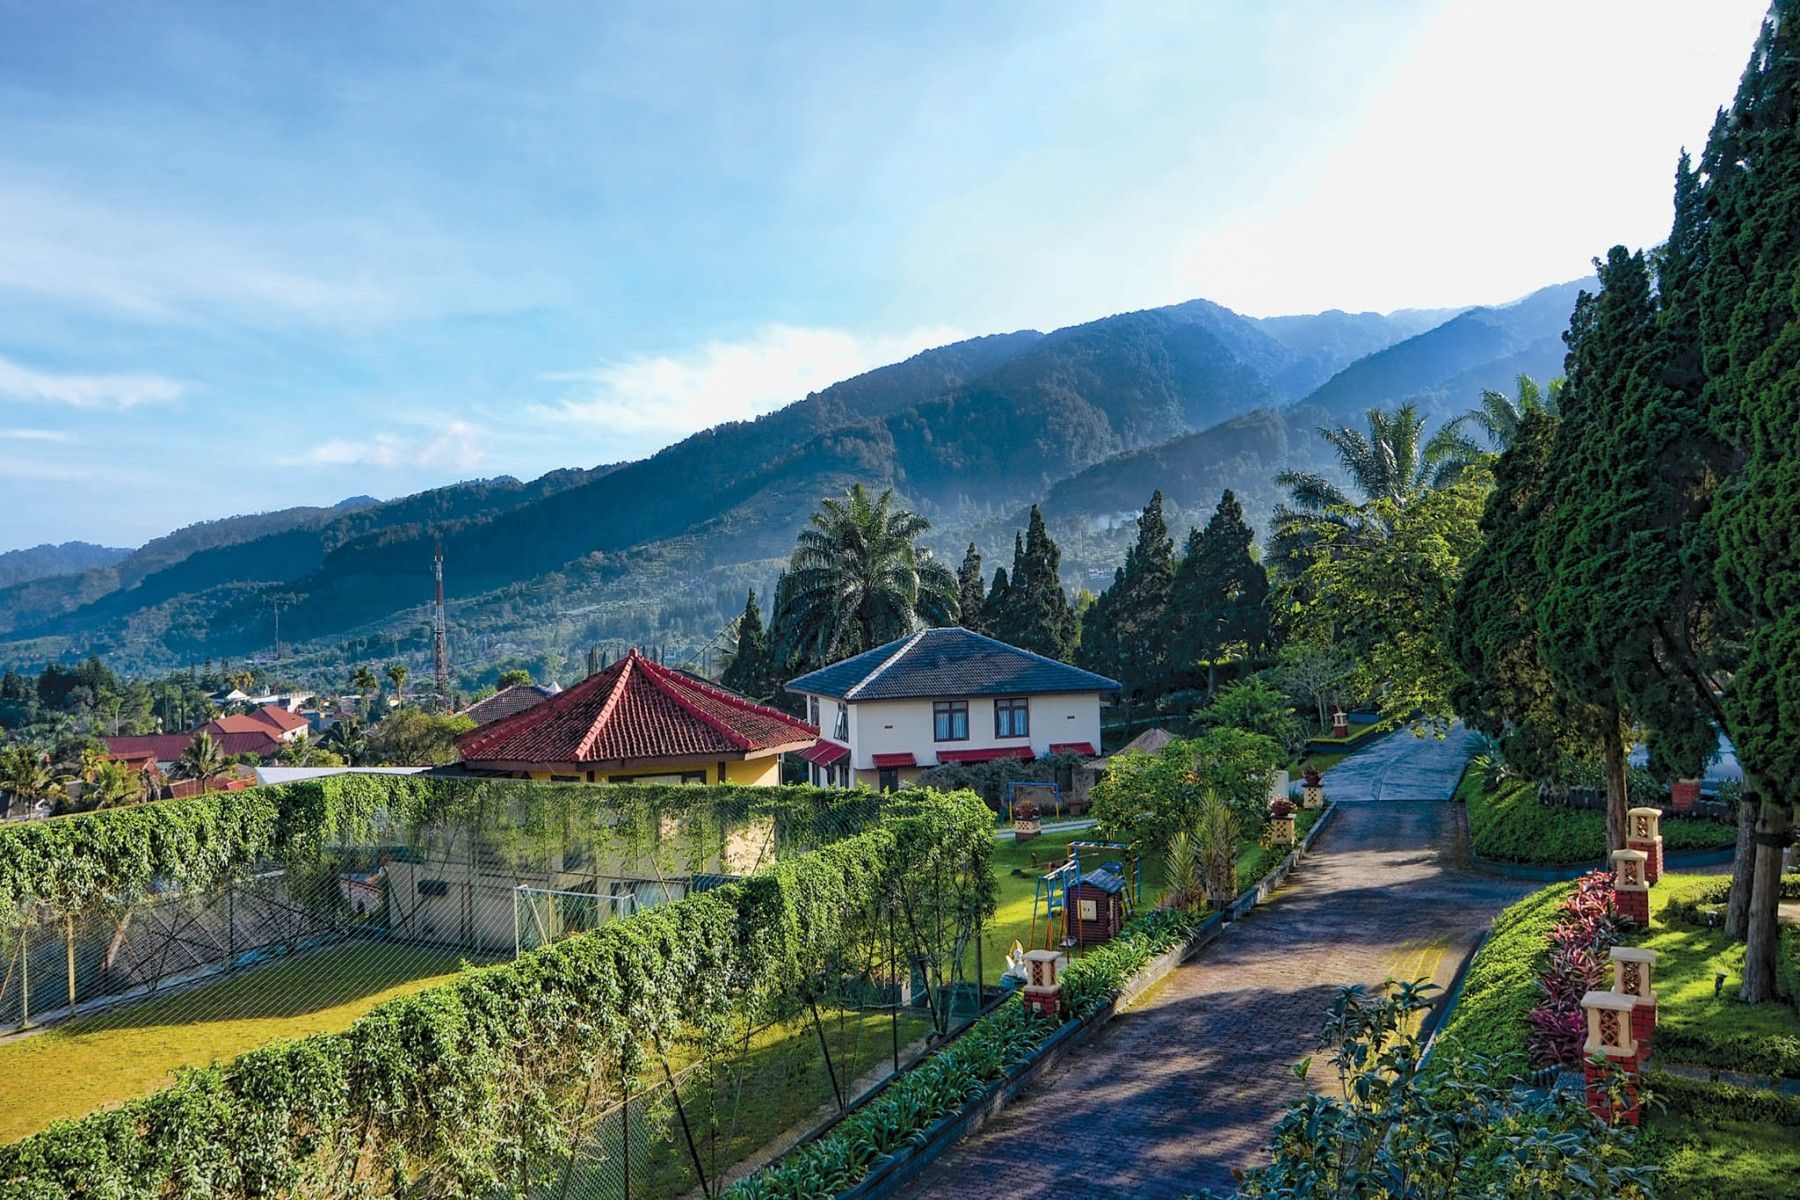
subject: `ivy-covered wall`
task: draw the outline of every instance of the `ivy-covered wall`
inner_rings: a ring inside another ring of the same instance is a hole
[[[451,983],[384,1004],[344,1031],[271,1046],[187,1075],[166,1091],[0,1148],[0,1195],[40,1200],[75,1198],[484,1196],[523,1192],[562,1167],[586,1117],[679,1046],[722,1050],[749,1025],[798,1014],[828,996],[843,968],[897,929],[908,958],[952,958],[993,903],[991,814],[974,794],[914,793],[883,797],[870,827],[782,861],[751,877],[544,947],[506,965],[467,970]],[[309,853],[355,823],[405,817],[425,826],[466,805],[522,805],[548,827],[557,804],[587,813],[598,800],[653,820],[663,813],[767,812],[796,840],[842,825],[844,804],[870,805],[868,797],[793,789],[566,788],[553,804],[531,805],[530,785],[421,780],[383,786],[349,776],[340,782],[231,794],[0,831],[0,902],[82,906],[142,889],[160,875],[196,887],[256,859]]]

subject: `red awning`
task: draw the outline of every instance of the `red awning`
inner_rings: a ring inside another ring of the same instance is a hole
[[[820,739],[810,746],[797,752],[799,757],[806,761],[824,767],[829,767],[841,761],[849,755],[849,748],[826,740]]]
[[[1051,754],[1061,754],[1065,753],[1082,755],[1091,757],[1096,756],[1097,752],[1092,744],[1087,742],[1073,742],[1069,743],[1052,743],[1049,748]]]
[[[917,765],[915,754],[909,752],[877,753],[872,756],[872,760],[876,768],[912,767]]]
[[[960,750],[939,750],[936,755],[939,763],[975,763],[1008,759],[1032,759],[1036,757],[1029,745],[999,748]]]

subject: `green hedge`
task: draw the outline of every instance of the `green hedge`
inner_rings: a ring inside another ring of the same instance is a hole
[[[1010,1071],[1029,1060],[1061,1023],[1026,1012],[1019,998],[1012,998],[996,1011],[980,1019],[956,1041],[894,1082],[880,1096],[834,1126],[826,1135],[795,1150],[727,1191],[730,1200],[826,1200],[860,1183],[882,1158],[920,1140],[929,1126],[954,1113]],[[1160,910],[1142,914],[1109,942],[1082,955],[1063,975],[1064,1019],[1088,1017],[1121,992],[1127,982],[1153,958],[1187,939],[1197,924],[1183,912]]]
[[[885,933],[893,906],[902,900],[919,929],[951,929],[993,905],[991,814],[976,796],[913,793],[884,799],[890,814],[881,824],[733,884],[670,903],[542,948],[506,965],[464,971],[450,983],[383,1004],[341,1033],[318,1035],[253,1051],[228,1063],[186,1073],[176,1086],[113,1110],[70,1121],[0,1151],[0,1194],[20,1200],[166,1200],[171,1197],[251,1197],[296,1192],[311,1196],[484,1196],[525,1191],[535,1171],[563,1161],[592,1087],[603,1096],[642,1073],[677,1043],[721,1047],[738,1034],[738,1019],[765,1020],[799,1012],[823,996],[834,964]],[[122,810],[125,829],[168,821],[174,829],[212,828],[214,806],[250,818],[215,827],[242,833],[218,839],[214,860],[298,837],[267,815],[294,796],[265,789],[187,807]],[[101,852],[121,822],[102,819],[80,853],[35,843],[36,853],[131,881],[168,849],[157,838],[137,836],[117,869]],[[698,795],[673,787],[644,803],[678,805]],[[954,954],[954,946],[931,944],[922,953]],[[83,883],[58,895],[83,896],[94,885]],[[519,796],[487,791],[482,802]],[[585,791],[627,800],[607,787]]]
[[[1549,959],[1548,934],[1557,922],[1561,904],[1575,890],[1573,881],[1553,884],[1528,896],[1496,915],[1490,935],[1469,967],[1460,1001],[1439,1036],[1433,1058],[1455,1059],[1472,1053],[1495,1059],[1501,1070],[1524,1077],[1532,1067],[1527,1045],[1528,1016],[1541,997],[1538,981]]]
[[[1537,801],[1535,785],[1519,779],[1503,783],[1491,793],[1484,790],[1478,778],[1470,772],[1457,791],[1466,804],[1471,851],[1478,856],[1497,861],[1556,867],[1597,863],[1606,858],[1606,818],[1600,811],[1551,807]],[[1736,827],[1716,820],[1665,815],[1660,824],[1665,853],[1729,848],[1735,845]]]

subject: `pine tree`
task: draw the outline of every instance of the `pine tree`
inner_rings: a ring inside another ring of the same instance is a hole
[[[1097,604],[1095,622],[1105,621],[1106,667],[1095,667],[1120,680],[1130,698],[1152,699],[1168,685],[1171,620],[1170,599],[1174,576],[1174,553],[1163,512],[1163,495],[1158,489],[1138,519],[1138,535],[1110,589]]]
[[[1072,656],[1078,637],[1078,626],[1060,575],[1060,550],[1048,534],[1039,508],[1033,505],[1022,542],[1016,542],[1017,554],[1009,595],[1008,614],[1012,622],[1007,641],[1034,652],[1065,661]]]
[[[986,606],[985,585],[982,569],[982,559],[975,545],[971,541],[958,573],[960,623],[963,627],[978,633],[988,633],[985,610]]]
[[[1007,570],[1003,566],[995,569],[992,582],[984,602],[983,613],[986,634],[1004,641],[1008,640],[1011,624],[1011,585]]]
[[[1765,24],[1729,115],[1716,129],[1703,163],[1709,172],[1707,207],[1712,214],[1698,308],[1710,424],[1741,466],[1718,491],[1707,521],[1718,537],[1714,574],[1724,618],[1743,635],[1743,646],[1723,707],[1745,771],[1744,803],[1759,805],[1742,998],[1756,1002],[1773,997],[1781,848],[1791,829],[1800,765],[1800,740],[1794,736],[1794,714],[1800,713],[1800,529],[1800,346],[1800,307],[1793,282],[1800,273],[1800,141],[1800,1],[1778,0]]]
[[[1218,667],[1229,661],[1251,661],[1266,651],[1272,634],[1268,574],[1254,552],[1255,536],[1234,493],[1226,489],[1203,531],[1190,530],[1184,557],[1176,569],[1170,587],[1170,671],[1176,677],[1190,671],[1204,671],[1208,697],[1215,691]]]
[[[752,699],[764,699],[774,694],[776,683],[774,667],[755,594],[753,588],[748,594],[744,612],[738,622],[736,644],[731,662],[721,677],[721,684]]]

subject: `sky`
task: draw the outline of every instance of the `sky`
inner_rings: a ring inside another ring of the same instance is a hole
[[[197,519],[637,458],[704,426],[763,413],[852,374],[966,335],[1062,325],[1202,295],[1251,315],[1495,303],[1584,274],[1610,244],[1652,245],[1666,235],[1673,164],[1730,97],[1766,6],[1763,0],[1304,0],[1147,3],[610,3],[181,5],[0,0],[0,549],[68,538],[128,546]]]

